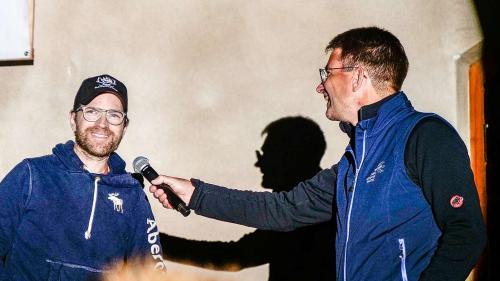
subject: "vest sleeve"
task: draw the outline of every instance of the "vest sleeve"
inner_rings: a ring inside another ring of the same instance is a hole
[[[283,231],[289,231],[297,228],[330,220],[332,216],[333,201],[336,179],[335,168],[330,168],[322,171],[312,178],[300,183],[290,191],[284,192],[256,192],[231,189],[206,183],[193,179],[192,182],[196,189],[191,199],[190,206],[197,214],[216,219],[266,230]]]
[[[23,211],[31,193],[31,176],[29,162],[26,160],[19,164],[11,171],[7,175],[0,183],[0,279],[3,280],[4,274],[4,266],[8,255],[11,250],[16,233],[17,228],[22,218]]]

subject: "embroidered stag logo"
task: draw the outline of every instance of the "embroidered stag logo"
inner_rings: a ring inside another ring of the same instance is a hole
[[[114,206],[114,210],[120,213],[123,213],[123,200],[119,198],[118,199],[119,193],[111,193],[109,194],[108,195],[108,199],[112,201]]]

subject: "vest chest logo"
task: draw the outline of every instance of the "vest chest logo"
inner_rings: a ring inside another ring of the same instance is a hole
[[[111,193],[109,194],[108,195],[108,199],[112,201],[113,202],[114,210],[118,212],[119,213],[123,213],[123,200],[119,198],[118,199],[119,193]]]
[[[381,161],[383,162],[380,162],[370,175],[366,179],[366,183],[370,183],[374,181],[375,181],[376,175],[381,173],[384,172],[385,165],[385,161]]]

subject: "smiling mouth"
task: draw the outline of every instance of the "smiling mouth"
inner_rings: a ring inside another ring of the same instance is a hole
[[[109,135],[108,134],[94,133],[96,132],[90,134],[92,135],[92,136],[99,139],[105,139],[109,137]]]
[[[94,134],[91,135],[99,139],[104,139],[108,138],[108,135]]]

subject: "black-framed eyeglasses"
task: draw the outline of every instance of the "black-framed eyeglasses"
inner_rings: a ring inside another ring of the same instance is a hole
[[[77,108],[74,112],[82,111],[84,119],[89,122],[96,122],[101,118],[103,113],[105,113],[106,119],[109,124],[114,125],[119,125],[123,123],[126,117],[126,113],[120,111],[109,109],[108,110],[94,107],[86,106],[81,105],[78,109]]]
[[[344,67],[339,67],[325,68],[321,68],[319,69],[321,81],[321,83],[325,83],[329,75],[332,74],[332,71],[337,69],[341,70],[345,72],[349,72],[359,67],[357,66],[348,66]]]

